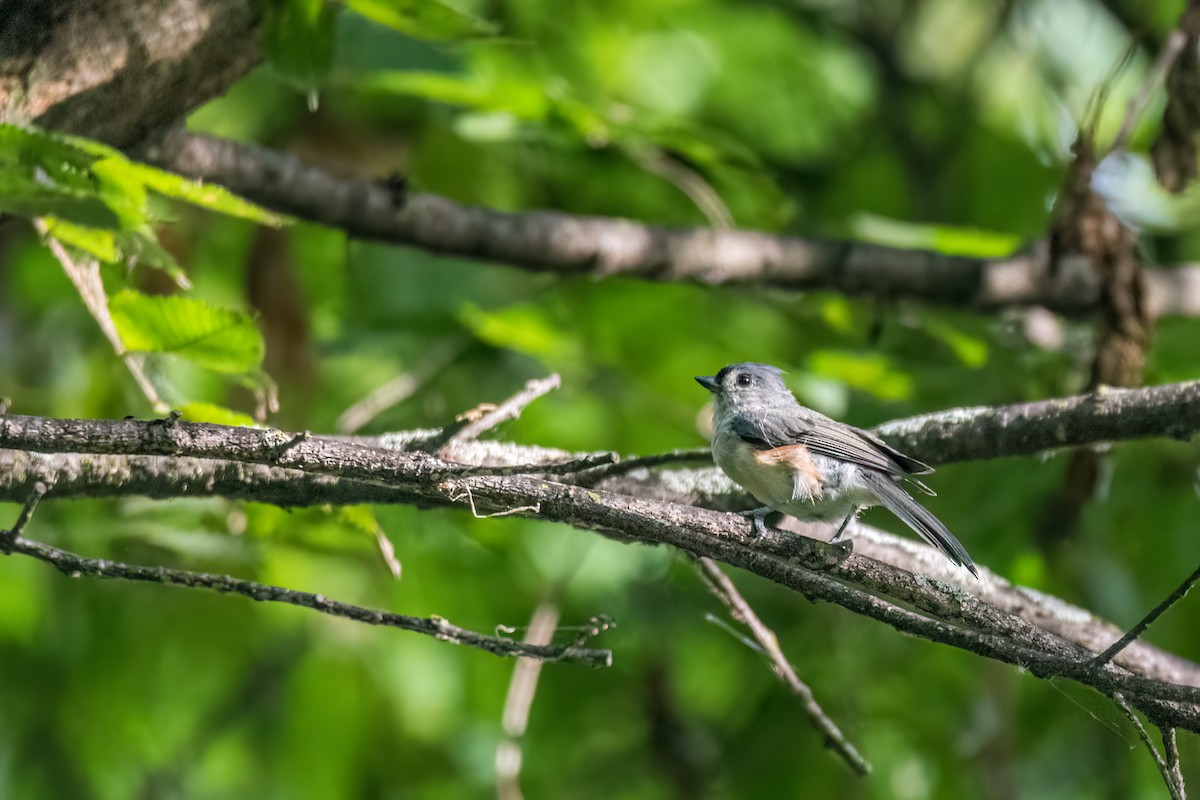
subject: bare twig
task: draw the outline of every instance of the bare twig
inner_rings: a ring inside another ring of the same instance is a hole
[[[835,751],[855,773],[861,776],[869,774],[871,766],[858,751],[816,701],[811,688],[801,680],[783,652],[774,631],[764,624],[728,577],[713,560],[706,557],[695,558],[698,572],[712,593],[729,609],[731,616],[744,624],[767,655],[776,674],[800,700],[803,709],[813,726],[824,737],[826,746]]]
[[[464,350],[468,340],[462,334],[449,337],[434,345],[417,364],[372,391],[368,395],[347,408],[339,417],[335,425],[337,432],[345,434],[353,433],[359,430],[382,412],[397,405],[412,396],[433,377],[456,359]]]
[[[86,258],[76,261],[53,235],[47,224],[39,219],[34,222],[35,227],[77,290],[85,306],[116,353],[126,365],[139,388],[155,410],[161,413],[168,409],[145,371],[143,355],[127,352],[109,311],[107,295],[104,289],[99,270],[99,262],[93,258]]]
[[[1173,800],[1186,800],[1186,786],[1181,767],[1179,755],[1176,729],[1172,727],[1163,727],[1161,731],[1164,745],[1165,760],[1169,776],[1168,787],[1172,792]]]
[[[536,692],[542,664],[536,659],[518,658],[510,683],[502,716],[502,727],[505,737],[498,746],[496,756],[497,793],[500,800],[520,800],[523,796],[519,782],[522,757],[520,741],[526,731],[529,714]],[[545,646],[551,641],[559,619],[559,611],[553,603],[543,602],[535,609],[524,642],[529,645]]]
[[[1111,661],[1143,633],[1166,611],[1173,605],[1185,597],[1192,587],[1200,578],[1200,566],[1187,578],[1165,599],[1153,609],[1127,632],[1116,642],[1104,651],[1087,662],[1090,666],[1097,667],[1105,665]]]
[[[444,440],[429,448],[433,450],[440,450],[450,445],[473,440],[504,422],[519,417],[522,411],[535,400],[560,387],[561,380],[558,374],[552,374],[544,378],[531,380],[526,383],[522,390],[498,405],[491,406],[485,411],[476,415],[468,415],[463,425],[448,431]]]
[[[396,556],[394,546],[384,530],[377,526],[375,534],[377,547],[381,557],[392,576],[398,580],[402,577],[402,565],[400,561]]]
[[[1122,149],[1127,143],[1139,118],[1150,101],[1156,86],[1166,75],[1182,51],[1187,40],[1187,35],[1181,30],[1177,28],[1170,33],[1163,45],[1155,62],[1147,73],[1136,91],[1130,98],[1119,130],[1111,147],[1114,150]]]
[[[468,467],[459,473],[466,475],[508,475],[529,474],[562,475],[591,471],[617,462],[618,456],[612,452],[600,452],[585,455],[579,458],[561,462],[496,466],[485,465]]]
[[[712,457],[710,448],[694,448],[692,449],[679,449],[666,453],[619,460],[609,464],[592,467],[581,473],[577,482],[581,485],[593,485],[605,479],[643,469],[648,469],[661,466],[696,463],[697,464],[712,464]]]
[[[39,481],[34,484],[12,528],[7,530],[0,530],[0,552],[10,552],[15,542],[21,535],[29,523],[41,500],[48,490],[48,485]]]
[[[713,229],[732,229],[734,224],[732,214],[714,187],[697,172],[680,161],[674,159],[659,147],[631,145],[623,148],[633,161],[646,171],[668,181],[686,195],[696,205]]]
[[[7,546],[7,553],[27,555],[48,563],[69,577],[85,576],[209,589],[222,593],[237,594],[254,600],[285,603],[368,624],[392,627],[419,633],[452,643],[472,646],[499,656],[525,656],[542,660],[584,664],[595,668],[611,665],[611,651],[570,646],[531,645],[502,637],[479,633],[461,628],[440,617],[420,618],[362,607],[327,599],[323,595],[297,591],[222,575],[158,567],[139,566],[103,559],[85,557],[17,536]]]
[[[559,274],[604,277],[618,275],[662,281],[693,281],[709,284],[747,284],[797,291],[826,290],[885,298],[910,297],[933,303],[989,310],[1038,304],[1062,313],[1088,313],[1098,308],[1099,290],[1091,275],[1070,275],[1050,269],[1046,248],[1039,244],[1005,259],[979,259],[851,242],[823,241],[744,230],[668,229],[625,219],[575,215],[550,211],[507,213],[479,207],[467,207],[433,194],[415,194],[398,210],[389,191],[370,182],[340,179],[293,156],[257,146],[174,130],[141,153],[153,163],[188,176],[217,182],[265,206],[346,231],[350,235],[420,247],[432,252],[474,258]],[[1146,276],[1152,285],[1176,270],[1151,271]],[[1158,309],[1163,314],[1181,313],[1171,301]],[[1191,307],[1193,299],[1183,299],[1182,307]]]
[[[1166,760],[1159,752],[1137,713],[1121,693],[1114,693],[1112,699],[1134,726],[1139,737],[1151,755],[1165,782],[1172,800],[1186,800],[1183,779],[1178,767],[1178,752],[1175,740],[1175,729],[1167,727],[1162,729],[1165,748],[1167,752]]]

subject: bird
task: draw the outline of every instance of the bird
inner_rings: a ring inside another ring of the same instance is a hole
[[[778,511],[802,520],[841,523],[831,542],[838,541],[863,508],[881,504],[955,564],[979,575],[968,552],[943,523],[919,503],[904,489],[905,482],[930,495],[936,494],[915,476],[932,473],[930,466],[895,449],[873,433],[845,424],[800,404],[784,382],[782,369],[768,364],[747,362],[727,365],[713,376],[696,376],[695,380],[714,395],[712,455],[717,466],[763,505],[742,515],[752,518],[756,535],[765,534],[764,517]]]

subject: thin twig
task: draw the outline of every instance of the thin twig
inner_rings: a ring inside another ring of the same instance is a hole
[[[1098,668],[1103,666],[1109,662],[1150,627],[1159,617],[1173,605],[1187,595],[1191,588],[1200,578],[1200,566],[1165,599],[1127,632],[1115,643],[1098,655],[1088,661],[1088,665]]]
[[[617,463],[618,455],[610,451],[586,455],[580,458],[567,461],[540,464],[538,463],[467,467],[455,473],[463,476],[478,475],[526,475],[533,474],[556,475],[579,473]]]
[[[810,687],[800,679],[782,651],[775,633],[763,623],[729,578],[714,561],[706,557],[700,557],[694,560],[700,575],[712,593],[729,608],[731,615],[746,626],[770,659],[773,670],[800,700],[803,709],[818,732],[824,736],[826,746],[834,750],[857,775],[865,776],[871,772],[871,766],[818,704]]]
[[[1168,755],[1166,760],[1158,751],[1151,737],[1136,712],[1121,693],[1114,693],[1111,698],[1132,723],[1139,737],[1150,753],[1165,782],[1173,800],[1186,800],[1182,775],[1178,773],[1178,751],[1175,745],[1175,729],[1168,727],[1162,729]],[[1172,750],[1174,751],[1174,766],[1169,763]],[[1168,732],[1170,732],[1170,739],[1168,742]]]
[[[335,425],[337,431],[342,434],[350,434],[358,431],[381,413],[397,405],[415,394],[438,373],[452,363],[465,350],[468,338],[460,334],[445,338],[436,344],[410,369],[400,374],[378,387],[346,409],[339,417]]]
[[[732,214],[714,187],[697,172],[658,147],[631,145],[623,148],[627,155],[644,170],[671,183],[688,197],[703,214],[711,227],[720,230],[733,229],[734,223]]]
[[[528,381],[521,391],[499,404],[477,415],[468,415],[464,425],[448,427],[443,440],[435,442],[428,447],[432,451],[440,450],[450,445],[475,439],[504,422],[519,417],[522,411],[535,400],[560,387],[562,378],[557,374],[552,374],[547,377]]]
[[[1145,76],[1135,93],[1129,99],[1121,125],[1111,147],[1112,151],[1122,149],[1127,143],[1134,130],[1137,121],[1149,103],[1155,86],[1163,79],[1183,50],[1188,37],[1182,30],[1177,28],[1168,35],[1155,62]]]
[[[93,258],[87,258],[76,261],[53,235],[48,225],[39,218],[33,224],[77,290],[85,306],[116,353],[123,360],[139,388],[155,410],[162,411],[167,408],[146,373],[142,354],[127,352],[109,311],[107,295],[104,289],[99,270],[99,262]]]
[[[150,567],[82,556],[18,536],[8,542],[7,553],[27,555],[48,563],[69,577],[85,576],[209,589],[222,593],[237,594],[258,601],[279,602],[307,608],[321,613],[369,624],[392,627],[419,633],[452,643],[472,646],[500,656],[523,656],[548,661],[557,661],[601,667],[611,666],[611,651],[571,646],[533,645],[498,636],[483,634],[458,627],[441,617],[421,618],[387,612],[330,600],[321,595],[235,578],[231,576],[158,567]]]
[[[519,781],[522,758],[520,740],[526,730],[530,711],[536,692],[542,665],[541,661],[520,657],[517,661],[510,683],[502,715],[502,727],[505,737],[498,745],[495,764],[497,784],[497,794],[500,800],[520,800],[523,796]],[[530,645],[545,646],[551,641],[559,619],[559,609],[552,603],[543,602],[534,610],[524,642]]]
[[[641,469],[648,469],[665,465],[694,463],[712,465],[712,457],[710,448],[694,448],[690,449],[679,449],[666,453],[631,458],[587,469],[578,482],[581,485],[593,485],[603,479]]]
[[[29,523],[41,500],[48,490],[47,484],[39,481],[34,486],[23,506],[12,528],[8,530],[0,530],[0,552],[10,552],[14,542],[19,538]]]
[[[1173,800],[1186,800],[1186,786],[1181,767],[1179,755],[1176,728],[1167,726],[1161,728],[1164,747],[1166,764],[1170,778],[1167,786],[1172,790]]]

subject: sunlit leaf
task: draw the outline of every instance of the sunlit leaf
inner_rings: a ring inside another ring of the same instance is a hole
[[[49,215],[80,224],[98,227],[116,227],[120,218],[101,195],[91,168],[98,158],[55,137],[30,129],[5,124],[0,126],[0,211],[27,217]]]
[[[354,76],[352,85],[355,90],[398,94],[463,108],[490,111],[505,111],[524,120],[543,119],[551,105],[542,85],[536,82],[514,79],[501,84],[493,84],[469,75],[411,70],[382,70]]]
[[[261,427],[258,422],[248,415],[222,406],[205,402],[193,402],[185,404],[178,409],[182,415],[182,419],[193,422],[204,422],[224,425],[246,427]]]
[[[360,532],[375,536],[379,529],[379,524],[370,506],[360,505],[353,506],[341,506],[333,509],[334,516],[341,521]]]
[[[286,219],[240,198],[221,187],[184,178],[125,158],[119,151],[95,141],[9,125],[0,125],[0,210],[21,216],[48,217],[95,228],[139,229],[152,221],[147,198],[151,192],[220,213],[271,226],[282,226]]]
[[[217,307],[200,300],[176,296],[147,296],[131,290],[123,290],[110,299],[110,312],[126,348],[132,351],[167,353],[178,355],[215,371],[227,373],[246,373],[259,369],[265,349],[261,334],[252,317],[246,313]]]
[[[941,225],[923,225],[864,213],[855,215],[850,221],[851,232],[856,239],[890,247],[931,250],[948,255],[958,255],[982,258],[1001,257],[1012,254],[1021,244],[1021,238],[1014,235]]]
[[[922,321],[922,325],[925,330],[948,346],[965,366],[975,369],[982,367],[987,363],[988,353],[988,345],[985,340],[977,336],[971,336],[953,325],[945,323],[931,314],[926,316]]]
[[[502,347],[555,362],[569,357],[574,350],[572,339],[563,336],[563,332],[554,328],[536,306],[515,306],[496,311],[486,311],[474,305],[465,305],[460,314],[460,320],[481,340],[497,347]]]
[[[117,243],[117,235],[112,230],[81,225],[65,220],[49,217],[45,219],[48,233],[61,242],[106,263],[114,263],[119,260],[120,255]]]
[[[149,189],[165,197],[177,199],[208,210],[272,227],[281,227],[289,222],[287,218],[248,201],[217,185],[183,177],[136,162],[128,162],[126,169]]]
[[[497,27],[486,20],[464,12],[438,0],[346,0],[347,7],[366,18],[411,37],[436,41],[450,40],[494,34]]]
[[[302,89],[313,89],[322,83],[332,64],[335,50],[336,8],[325,0],[270,0],[264,26],[264,41],[270,64],[283,76]]]
[[[821,350],[811,353],[807,361],[808,369],[819,376],[836,379],[852,387],[869,393],[884,400],[900,400],[912,395],[913,383],[911,376],[894,368],[887,357],[876,353],[861,353],[842,350]]]

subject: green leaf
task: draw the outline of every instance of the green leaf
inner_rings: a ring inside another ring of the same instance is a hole
[[[217,186],[187,179],[125,158],[119,151],[100,143],[78,137],[52,134],[36,129],[0,124],[0,211],[27,217],[45,216],[94,228],[132,230],[142,228],[152,221],[148,200],[149,191],[223,214],[277,227],[287,222],[284,217],[265,210]]]
[[[267,210],[236,195],[220,186],[186,178],[136,162],[127,162],[126,169],[149,189],[163,196],[180,200],[199,207],[232,217],[243,219],[263,225],[278,228],[288,224],[289,218]]]
[[[116,263],[120,258],[116,234],[110,230],[82,225],[48,216],[45,220],[48,233],[64,244],[81,251],[105,263]]]
[[[262,427],[257,421],[250,416],[224,407],[205,402],[191,402],[182,406],[179,410],[184,420],[194,422],[204,422],[231,426],[248,427]]]
[[[159,243],[152,229],[148,226],[142,226],[138,230],[117,232],[116,237],[119,249],[125,261],[131,264],[142,264],[162,270],[167,273],[176,285],[185,290],[192,287],[189,279],[172,254]]]
[[[569,362],[578,355],[575,343],[545,317],[543,310],[534,305],[517,305],[494,311],[488,311],[471,304],[464,304],[459,314],[459,320],[481,340],[493,346],[509,349],[542,359],[548,363],[557,364]]]
[[[265,47],[272,66],[291,82],[302,89],[313,90],[323,82],[333,62],[336,30],[335,7],[323,0],[272,0],[269,5],[264,28]]]
[[[99,189],[97,177],[92,174],[92,165],[98,160],[95,155],[81,150],[57,138],[38,131],[5,124],[0,126],[0,211],[26,217],[49,215],[85,225],[100,227],[114,227],[119,224],[118,214],[111,208]]]
[[[896,369],[886,356],[876,353],[860,353],[843,350],[819,350],[810,354],[807,360],[807,368],[816,375],[837,380],[885,400],[902,400],[912,395],[913,379],[907,374]]]
[[[100,199],[116,214],[121,228],[130,229],[146,224],[149,220],[148,196],[146,187],[131,169],[132,164],[121,156],[100,159],[93,163],[91,170],[93,176],[97,179],[96,184]]]
[[[409,70],[376,70],[353,78],[354,89],[406,95],[451,105],[475,108],[492,106],[489,102],[490,93],[484,85],[473,79],[455,74]]]
[[[495,84],[475,76],[413,70],[381,70],[358,75],[345,82],[345,86],[360,91],[383,92],[408,96],[453,106],[484,111],[503,111],[525,120],[544,120],[552,106],[552,102],[547,96],[544,88],[539,82],[514,78],[502,84]]]
[[[947,345],[964,365],[973,369],[979,369],[986,365],[988,357],[988,344],[984,339],[965,333],[953,325],[943,322],[931,314],[927,314],[923,320],[923,325],[927,332]]]
[[[446,3],[435,0],[346,0],[346,6],[363,17],[414,38],[436,41],[443,41],[490,35],[496,33],[497,27],[488,21],[457,9]]]
[[[177,286],[183,289],[191,289],[190,280],[171,254],[159,244],[152,229],[147,225],[131,231],[115,231],[81,225],[51,217],[45,217],[48,234],[68,246],[108,264],[126,263],[130,265],[138,263],[162,270],[168,274]]]
[[[123,290],[110,299],[110,313],[126,348],[132,351],[167,353],[178,355],[215,371],[225,373],[247,373],[259,369],[266,347],[253,317],[242,312],[216,307],[200,300],[176,296],[147,296],[132,290]]]
[[[356,531],[375,537],[380,530],[380,526],[370,506],[361,505],[342,506],[331,509],[334,517]]]
[[[1010,255],[1021,245],[1021,239],[1016,235],[942,225],[922,225],[866,213],[854,215],[849,224],[853,236],[863,241],[891,247],[932,250],[947,255],[957,255],[981,258],[996,258]]]

